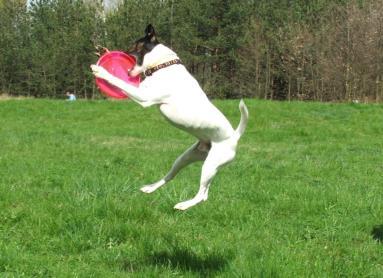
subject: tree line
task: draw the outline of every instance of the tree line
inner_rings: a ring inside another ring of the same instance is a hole
[[[151,22],[155,27],[160,41],[174,49],[190,72],[195,76],[210,97],[221,98],[256,97],[265,99],[335,101],[381,101],[383,97],[383,0],[318,0],[314,1],[294,0],[126,0],[121,2],[116,9],[105,11],[102,1],[66,0],[34,0],[27,9],[24,0],[0,0],[0,93],[22,96],[62,98],[67,90],[73,92],[79,97],[90,98],[99,97],[89,65],[96,62],[94,46],[101,45],[112,49],[127,50],[136,39],[142,36],[146,25]]]

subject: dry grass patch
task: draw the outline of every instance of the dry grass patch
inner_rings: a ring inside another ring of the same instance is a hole
[[[0,101],[11,100],[17,100],[32,99],[32,97],[18,96],[14,96],[4,93],[0,93]]]

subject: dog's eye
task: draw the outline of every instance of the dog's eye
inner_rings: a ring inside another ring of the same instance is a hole
[[[141,51],[143,49],[144,45],[144,43],[140,42],[141,43],[137,43],[136,46],[136,51]]]

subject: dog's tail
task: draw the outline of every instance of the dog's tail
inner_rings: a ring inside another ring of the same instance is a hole
[[[241,113],[241,117],[240,122],[236,130],[235,129],[235,134],[238,139],[242,136],[246,128],[249,116],[249,113],[247,107],[244,102],[242,98],[239,104],[239,109]]]

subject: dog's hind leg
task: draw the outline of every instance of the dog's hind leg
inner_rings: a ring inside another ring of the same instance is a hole
[[[197,204],[202,201],[206,201],[208,197],[208,193],[209,187],[211,183],[219,168],[224,165],[228,163],[234,159],[236,152],[235,150],[236,146],[236,142],[225,141],[220,143],[213,143],[210,151],[203,165],[202,169],[200,185],[199,191],[193,199],[179,203],[173,208],[180,210],[185,210]]]
[[[153,184],[144,186],[140,190],[146,193],[151,193],[171,180],[176,176],[179,171],[188,165],[194,162],[199,161],[203,161],[206,159],[208,152],[210,148],[210,144],[205,143],[201,142],[198,142],[194,144],[181,155],[177,158],[173,165],[171,169],[164,178]]]

